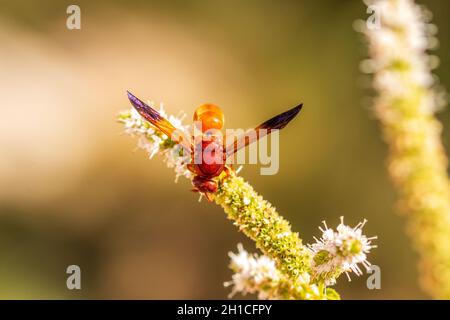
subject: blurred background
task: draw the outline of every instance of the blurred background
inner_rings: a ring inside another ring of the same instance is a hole
[[[394,192],[385,169],[387,151],[371,109],[370,77],[361,75],[358,63],[367,56],[363,38],[352,29],[354,20],[368,17],[362,1],[272,1],[264,0],[236,1],[75,1],[81,7],[81,30],[68,30],[66,8],[72,1],[8,1],[0,0],[0,298],[127,299],[224,299],[230,291],[222,286],[231,276],[228,254],[241,241],[249,252],[257,249],[227,220],[221,208],[205,201],[199,203],[187,180],[174,184],[174,172],[156,157],[150,161],[143,150],[134,152],[137,140],[122,134],[122,125],[115,122],[117,113],[130,107],[125,93],[128,88],[141,98],[164,103],[168,112],[174,114],[183,109],[190,117],[199,103],[212,102],[224,108],[228,128],[245,128],[257,124],[299,102],[305,105],[300,118],[281,132],[280,169],[276,176],[260,176],[258,165],[246,165],[241,174],[290,221],[306,242],[312,242],[323,219],[336,227],[342,214],[351,226],[367,217],[366,235],[378,235],[378,247],[368,258],[382,269],[382,290],[367,290],[366,275],[348,282],[344,275],[335,287],[344,299],[396,299],[427,298],[417,284],[416,253],[412,250],[404,231],[403,218],[396,213]],[[448,16],[450,1],[422,1],[434,14],[441,44],[435,53],[442,59],[437,73],[445,87],[450,88],[450,23]],[[82,272],[82,291],[66,289],[66,267],[72,264],[80,265]],[[442,137],[449,151],[450,112],[445,110],[437,116],[447,126]]]

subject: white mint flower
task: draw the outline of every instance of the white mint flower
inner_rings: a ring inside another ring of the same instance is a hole
[[[325,297],[321,293],[317,284],[311,283],[311,278],[308,272],[304,272],[299,274],[294,284],[281,274],[277,268],[274,260],[265,255],[250,254],[243,248],[242,244],[238,244],[238,253],[229,252],[231,260],[229,268],[234,272],[230,281],[224,283],[224,287],[232,286],[230,297],[234,296],[237,292],[243,295],[250,294],[257,294],[257,298],[261,300],[270,299],[290,299],[294,297],[308,300],[313,299],[322,299]]]
[[[179,177],[183,176],[189,179],[193,179],[193,175],[192,172],[187,169],[186,162],[184,157],[180,156],[177,148],[170,148],[172,149],[164,150],[163,152],[164,160],[167,166],[174,169],[176,175],[175,180],[175,182],[177,182]]]
[[[369,238],[362,234],[362,230],[367,220],[358,224],[353,228],[344,224],[342,216],[341,222],[336,229],[336,231],[330,228],[323,222],[325,228],[319,227],[322,232],[322,238],[316,239],[316,243],[309,245],[309,247],[313,253],[312,267],[313,277],[322,279],[328,285],[334,285],[336,278],[344,271],[350,279],[348,273],[353,272],[358,276],[363,274],[358,264],[362,265],[368,270],[371,264],[367,260],[366,254],[370,252],[371,249],[377,247],[370,243],[377,237]]]
[[[160,152],[160,146],[163,139],[156,135],[153,135],[151,139],[151,140],[143,136],[140,137],[137,144],[138,148],[140,148],[144,150],[148,153],[150,159],[154,157],[153,156],[159,152]]]
[[[238,252],[236,253],[230,252],[229,255],[231,259],[230,268],[235,272],[232,277],[232,280],[224,283],[225,287],[232,286],[230,297],[239,292],[244,295],[249,294],[258,293],[258,299],[270,299],[277,298],[272,295],[273,289],[280,278],[280,274],[273,260],[266,256],[259,256],[254,254],[250,254],[243,248],[242,244],[238,244]]]
[[[142,118],[140,114],[133,108],[119,115],[119,121],[123,123],[127,134],[139,137],[138,144],[138,148],[145,150],[151,159],[155,154],[161,154],[165,162],[169,168],[174,168],[176,176],[175,183],[181,175],[191,180],[193,174],[187,169],[186,165],[187,161],[184,157],[180,156],[179,149],[174,147],[173,142],[164,134],[152,126],[149,122]],[[167,115],[162,104],[161,104],[158,112],[178,129],[188,134],[189,132],[189,126],[182,123],[183,119],[185,118],[185,114],[181,113],[177,116]],[[154,109],[154,103],[150,102],[149,105]]]
[[[430,60],[427,50],[437,46],[437,40],[435,36],[437,29],[435,25],[429,23],[430,13],[422,7],[415,5],[413,0],[366,0],[364,1],[378,12],[380,20],[380,28],[367,28],[366,23],[359,23],[354,26],[366,35],[370,42],[370,48],[371,58],[364,62],[362,66],[363,72],[374,73],[374,87],[378,92],[383,92],[383,96],[378,98],[380,105],[387,105],[391,99],[411,96],[418,87],[431,88],[436,85],[436,80],[430,72],[430,67],[437,68],[438,60],[434,58]],[[443,102],[434,105],[429,104],[431,112],[435,111]]]

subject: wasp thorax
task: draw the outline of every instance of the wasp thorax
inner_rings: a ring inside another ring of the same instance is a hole
[[[210,129],[216,129],[221,130],[224,124],[224,116],[222,110],[217,106],[213,104],[204,104],[199,106],[194,113],[194,118],[193,116],[194,121],[201,121],[202,127],[202,132],[206,131]]]

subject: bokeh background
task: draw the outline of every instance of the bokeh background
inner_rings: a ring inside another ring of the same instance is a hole
[[[353,21],[368,17],[361,1],[272,1],[260,0],[238,1],[75,1],[81,8],[82,30],[67,30],[66,23],[68,1],[0,1],[0,298],[54,298],[225,299],[229,291],[222,284],[230,278],[227,253],[241,241],[250,252],[255,247],[228,221],[220,207],[198,201],[187,180],[174,184],[174,173],[156,158],[149,160],[143,151],[134,152],[136,140],[122,134],[122,126],[115,121],[117,113],[129,107],[125,92],[128,88],[142,98],[164,103],[168,112],[175,114],[182,109],[190,116],[198,104],[212,101],[224,108],[228,128],[245,128],[257,124],[299,102],[306,104],[300,118],[281,132],[280,172],[273,176],[261,176],[257,165],[246,165],[241,174],[284,215],[307,242],[312,242],[322,220],[336,227],[342,214],[350,225],[367,217],[366,235],[378,235],[378,247],[369,257],[371,262],[380,266],[382,274],[382,290],[367,290],[365,276],[348,281],[343,276],[335,287],[344,299],[396,299],[427,298],[417,284],[416,253],[412,250],[404,231],[404,219],[396,213],[394,192],[385,169],[386,148],[371,109],[370,77],[361,75],[358,65],[367,56],[363,38],[352,29]],[[434,22],[439,28],[441,66],[436,72],[444,86],[450,89],[450,1],[422,1],[434,14]],[[82,291],[69,291],[66,287],[66,266],[78,264],[82,271]],[[449,151],[450,112],[445,110],[438,115],[446,126],[442,139]]]

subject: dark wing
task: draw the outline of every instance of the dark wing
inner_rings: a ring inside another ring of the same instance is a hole
[[[131,103],[141,116],[166,135],[175,142],[181,145],[187,152],[191,153],[191,142],[182,131],[173,126],[170,122],[163,117],[154,109],[138,98],[128,91],[127,90],[128,97]]]
[[[291,120],[295,118],[302,108],[303,104],[301,104],[293,108],[270,119],[253,129],[251,129],[237,137],[238,138],[233,137],[231,142],[227,145],[226,152],[226,156],[227,158],[231,156],[239,150],[254,142],[263,137],[271,133],[275,129],[279,130],[285,127]]]

